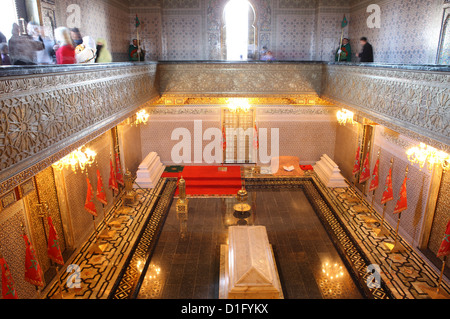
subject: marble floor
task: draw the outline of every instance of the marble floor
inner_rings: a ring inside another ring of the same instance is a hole
[[[249,192],[249,201],[252,205],[252,214],[243,216],[235,215],[232,209],[234,198],[194,198],[190,200],[189,214],[186,227],[182,227],[176,215],[174,200],[152,257],[145,279],[142,284],[138,298],[218,298],[219,260],[220,245],[227,243],[227,227],[235,224],[262,225],[266,226],[270,243],[272,244],[283,289],[284,297],[289,299],[304,298],[312,299],[351,298],[363,298],[361,293],[353,281],[326,231],[301,189],[284,190],[262,189]]]

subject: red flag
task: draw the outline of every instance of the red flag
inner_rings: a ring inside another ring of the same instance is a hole
[[[27,236],[28,235],[23,235],[25,242],[26,246],[25,267],[25,280],[31,284],[37,286],[44,286],[42,275],[42,271],[36,256],[33,248]]]
[[[394,214],[397,213],[399,213],[407,209],[407,194],[406,183],[408,178],[406,176],[401,187],[400,192],[400,196],[399,200],[398,200],[394,210]]]
[[[379,185],[379,158],[378,158],[375,164],[372,175],[372,179],[369,188],[369,192],[377,189]]]
[[[5,259],[2,256],[0,259],[0,264],[2,275],[2,298],[5,299],[18,299],[17,293],[14,286],[14,282],[10,271]]]
[[[385,186],[381,201],[381,204],[385,204],[387,202],[391,200],[393,200],[392,178],[392,168],[390,168],[389,171],[388,175],[386,178]]]
[[[113,189],[114,190],[118,190],[118,186],[115,175],[113,164],[111,158],[110,161],[110,171],[109,184],[109,188]]]
[[[352,174],[354,175],[358,173],[360,169],[360,163],[359,159],[360,155],[360,147],[358,147],[355,159],[354,166]]]
[[[85,206],[84,206],[87,211],[94,216],[97,216],[97,213],[96,208],[94,202],[94,197],[93,190],[88,177],[87,178],[87,195],[85,203]]]
[[[259,149],[259,143],[258,132],[256,122],[254,126],[253,144],[254,149]]]
[[[55,262],[56,263],[64,266],[64,262],[61,251],[60,249],[58,236],[55,228],[52,222],[52,220],[50,216],[48,216],[49,233],[48,240],[48,245],[47,250],[49,258]]]
[[[107,205],[107,202],[106,193],[104,192],[102,179],[101,176],[100,172],[97,168],[97,188],[96,197],[102,204]]]
[[[222,146],[223,150],[226,150],[226,131],[224,125],[222,128]]]
[[[444,237],[439,250],[437,254],[437,257],[446,256],[450,255],[450,220],[449,220],[444,236]]]
[[[116,154],[116,179],[117,183],[121,184],[123,187],[124,183],[123,176],[121,166],[119,156],[117,152]]]
[[[370,179],[370,167],[369,160],[370,152],[367,152],[366,157],[364,162],[362,171],[360,175],[360,179],[359,182],[362,183]]]

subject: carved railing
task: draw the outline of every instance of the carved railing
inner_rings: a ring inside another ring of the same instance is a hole
[[[69,152],[116,125],[131,115],[143,104],[160,96],[155,87],[156,63],[115,63],[107,65],[88,65],[15,68],[2,69],[0,75],[0,194],[15,186],[69,153]]]
[[[448,151],[450,147],[450,67],[442,66],[417,66],[338,64],[330,63],[325,66],[323,76],[323,89],[321,97],[336,105],[355,111],[368,118],[393,130],[424,142],[432,146]]]

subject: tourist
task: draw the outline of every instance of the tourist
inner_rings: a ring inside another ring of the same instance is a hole
[[[75,47],[83,43],[83,38],[79,29],[77,28],[74,28],[70,29],[70,34],[73,42],[75,46]]]
[[[267,53],[262,57],[261,58],[262,61],[274,61],[275,59],[272,52],[271,51],[267,51]]]
[[[106,40],[102,38],[98,38],[100,39],[97,39],[97,57],[95,61],[97,63],[107,63],[112,62],[112,56],[108,49]]]
[[[5,36],[1,31],[0,33],[0,43],[7,43],[7,40]]]
[[[81,45],[76,46],[75,51],[76,59],[77,63],[95,63],[95,60],[97,51],[96,44],[95,40],[91,37],[90,36],[86,36],[82,38],[83,41]]]
[[[363,48],[361,53],[357,54],[355,55],[360,58],[360,62],[374,62],[373,49],[372,45],[369,43],[366,37],[362,37],[360,40],[360,42]]]
[[[57,42],[58,49],[56,52],[56,58],[57,64],[72,64],[76,63],[75,54],[75,50],[72,44],[72,40],[70,36],[70,32],[68,28],[64,27],[60,27],[55,30],[55,38]]]
[[[52,40],[46,37],[45,37],[42,26],[34,22],[29,22],[27,26],[27,31],[30,36],[33,40],[42,42],[44,46],[43,50],[36,51],[36,64],[53,64],[54,62],[53,56],[54,56],[53,46],[54,44]]]
[[[1,65],[11,65],[11,61],[9,55],[8,45],[5,43],[0,43]]]
[[[44,49],[44,46],[42,42],[33,40],[30,36],[26,34],[20,35],[20,29],[18,24],[14,22],[12,30],[12,35],[8,43],[9,50],[11,61],[14,65],[35,65],[36,59],[36,52]]]
[[[342,46],[336,52],[335,57],[335,61],[350,62],[351,60],[351,47],[348,38],[344,38],[342,41]]]

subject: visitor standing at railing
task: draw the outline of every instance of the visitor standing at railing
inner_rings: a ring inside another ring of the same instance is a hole
[[[12,29],[12,35],[8,43],[9,51],[12,62],[15,65],[35,65],[36,59],[36,52],[44,49],[44,45],[42,42],[33,40],[29,35],[24,32],[20,35],[20,29],[18,24],[14,22]]]
[[[55,38],[57,42],[58,50],[57,48],[56,54],[57,64],[76,64],[75,54],[75,50],[72,44],[72,40],[70,36],[69,29],[65,27],[60,27],[55,30]]]
[[[355,55],[360,58],[360,62],[374,62],[373,48],[371,44],[368,41],[366,37],[362,37],[360,40],[361,45],[363,46],[363,50],[359,54]]]

